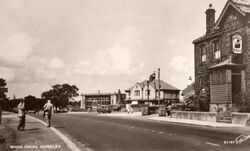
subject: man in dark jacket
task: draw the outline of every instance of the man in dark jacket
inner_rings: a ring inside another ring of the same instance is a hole
[[[25,126],[25,103],[23,99],[18,105],[17,107],[18,111],[19,123],[17,128],[20,132],[20,130],[24,130]]]

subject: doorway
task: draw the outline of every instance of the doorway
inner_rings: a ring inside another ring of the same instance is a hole
[[[241,93],[240,95],[241,91],[241,84],[242,86],[241,78],[241,74],[232,74],[232,102],[233,104],[241,99]]]

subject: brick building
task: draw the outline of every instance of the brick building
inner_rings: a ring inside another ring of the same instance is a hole
[[[210,3],[209,7],[206,11],[206,31],[205,35],[193,41],[194,46],[195,64],[195,93],[199,96],[203,94],[208,94],[208,100],[210,103],[210,111],[216,111],[220,108],[226,111],[231,111],[235,103],[242,93],[250,93],[250,0],[228,0],[216,22],[215,21],[215,11]]]

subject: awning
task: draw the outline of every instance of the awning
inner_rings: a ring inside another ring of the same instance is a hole
[[[230,57],[224,61],[210,67],[207,69],[212,69],[226,67],[245,67],[245,65],[244,64],[240,64],[234,63],[232,62],[232,58]]]

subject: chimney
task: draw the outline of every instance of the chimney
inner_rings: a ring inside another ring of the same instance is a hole
[[[210,34],[213,30],[215,25],[215,9],[212,8],[212,4],[209,4],[209,7],[206,11],[206,34]]]

